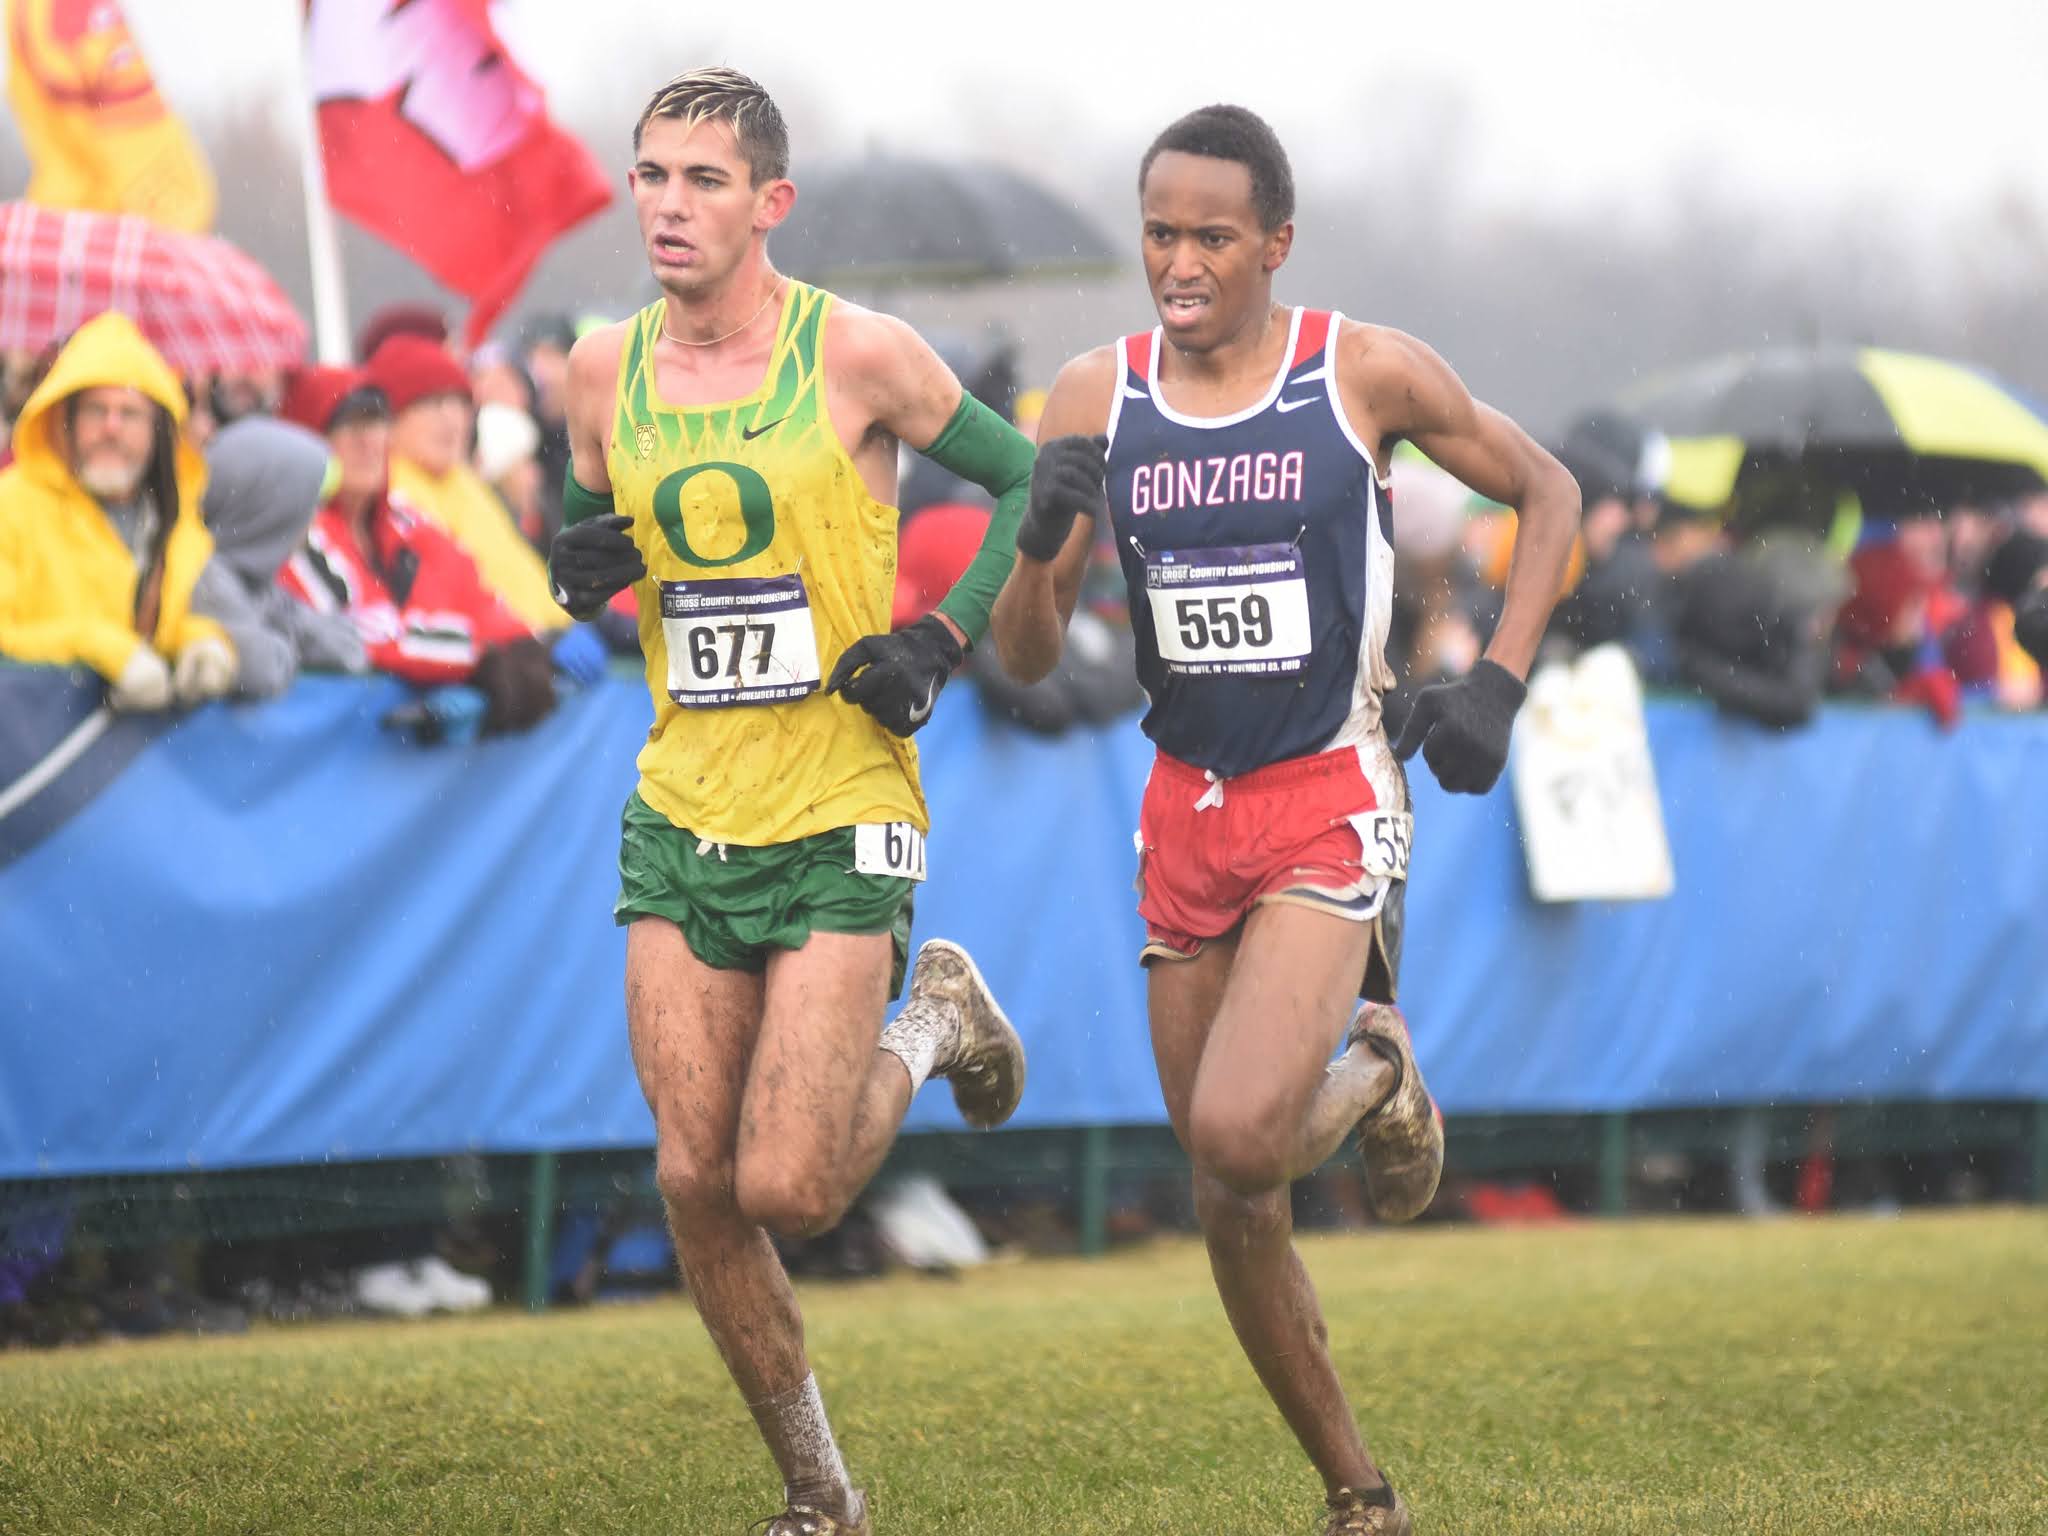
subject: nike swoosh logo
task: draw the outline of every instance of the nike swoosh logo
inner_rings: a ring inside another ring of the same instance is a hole
[[[1316,403],[1319,397],[1309,397],[1301,399],[1279,401],[1277,407],[1280,412],[1284,413]]]
[[[931,713],[935,700],[937,684],[933,683],[928,688],[927,696],[922,705],[914,707],[908,712],[908,720],[914,725],[923,723]]]
[[[763,426],[742,429],[742,437],[744,441],[751,441],[764,434],[788,419],[787,415]]]

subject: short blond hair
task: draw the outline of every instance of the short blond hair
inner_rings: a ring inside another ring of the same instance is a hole
[[[656,91],[637,120],[632,141],[637,156],[646,124],[658,118],[679,119],[688,130],[710,120],[729,124],[755,184],[787,176],[789,161],[788,133],[782,115],[765,89],[751,77],[726,66],[708,66],[676,76]]]

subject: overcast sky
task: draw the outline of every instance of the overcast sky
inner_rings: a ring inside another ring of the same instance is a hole
[[[1732,192],[1795,204],[1816,195],[1897,198],[1902,220],[1981,199],[2006,185],[2048,199],[2048,4],[2041,0],[1693,0],[1428,0],[1149,5],[1073,0],[999,7],[965,0],[873,0],[704,6],[685,0],[498,0],[499,25],[518,58],[581,121],[616,116],[623,135],[650,87],[699,62],[726,61],[759,76],[786,102],[802,157],[831,148],[938,143],[1025,160],[1041,141],[1055,155],[1134,153],[1164,120],[1208,99],[1238,99],[1270,116],[1305,174],[1372,158],[1375,130],[1398,119],[1403,153],[1460,153],[1465,183],[1491,202],[1585,201],[1638,207],[1705,179]],[[125,0],[126,11],[173,103],[192,111],[225,96],[263,96],[288,109],[298,0]],[[1459,98],[1471,106],[1463,145],[1437,143],[1430,129]]]

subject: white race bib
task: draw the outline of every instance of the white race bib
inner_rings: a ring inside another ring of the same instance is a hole
[[[1412,837],[1413,818],[1410,813],[1375,810],[1348,818],[1359,836],[1363,846],[1362,861],[1368,873],[1383,880],[1406,880]]]
[[[898,822],[883,824],[858,824],[855,829],[855,868],[859,873],[899,877],[917,881],[926,880],[926,838],[911,823]]]
[[[667,687],[673,701],[687,708],[711,708],[779,703],[804,697],[819,687],[820,673],[813,619],[802,577],[793,573],[776,577],[710,579],[660,583],[663,628],[668,656]]]
[[[1301,671],[1313,649],[1302,554],[1294,544],[1263,545],[1146,553],[1146,589],[1159,655],[1170,673],[1183,676],[1242,675],[1282,675]]]

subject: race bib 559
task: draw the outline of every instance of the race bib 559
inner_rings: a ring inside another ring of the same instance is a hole
[[[1234,675],[1284,675],[1302,670],[1312,650],[1306,582],[1300,549],[1286,543],[1249,546],[1146,553],[1146,590],[1158,652],[1168,671],[1183,676]]]

